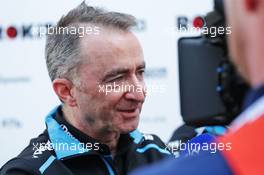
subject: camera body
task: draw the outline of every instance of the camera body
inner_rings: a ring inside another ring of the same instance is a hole
[[[214,0],[215,6],[213,11],[208,13],[204,18],[205,25],[203,26],[201,36],[195,37],[180,38],[178,42],[179,58],[179,68],[180,90],[181,112],[183,119],[187,125],[197,126],[214,125],[227,125],[240,113],[243,99],[248,88],[249,87],[245,81],[239,76],[229,58],[227,45],[226,36],[232,32],[230,27],[225,25],[225,20],[223,4],[223,0]],[[211,29],[217,29],[218,33],[210,33]],[[224,30],[226,32],[218,32]]]

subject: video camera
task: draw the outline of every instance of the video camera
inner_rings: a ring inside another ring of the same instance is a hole
[[[195,126],[218,125],[227,125],[240,113],[243,99],[248,87],[247,83],[238,75],[234,67],[230,61],[227,45],[226,36],[232,32],[231,28],[226,26],[225,21],[224,8],[222,0],[214,0],[214,10],[208,13],[204,18],[205,25],[203,26],[201,36],[195,37],[180,38],[178,42],[179,58],[179,68],[180,90],[181,112],[183,119],[187,125]],[[214,28],[214,31],[219,31],[213,34],[209,31]],[[218,32],[224,30],[226,32]]]

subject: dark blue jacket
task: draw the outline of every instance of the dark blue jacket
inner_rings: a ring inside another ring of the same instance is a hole
[[[166,150],[164,143],[155,135],[145,135],[136,130],[128,134],[121,135],[119,141],[116,154],[114,158],[112,158],[109,148],[105,145],[97,142],[93,139],[87,136],[85,141],[78,135],[73,131],[68,127],[60,122],[57,116],[60,115],[61,107],[57,107],[49,113],[45,120],[47,128],[41,135],[31,140],[29,145],[16,157],[6,163],[1,169],[1,175],[12,174],[33,174],[62,175],[71,175],[75,174],[82,175],[82,174],[89,175],[124,175],[136,168],[143,165],[149,164],[168,156],[170,152]]]

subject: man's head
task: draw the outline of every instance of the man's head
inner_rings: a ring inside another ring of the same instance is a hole
[[[136,23],[134,17],[124,14],[113,12],[108,12],[88,6],[83,3],[71,11],[59,21],[57,27],[88,27],[97,28],[97,33],[86,34],[83,38],[78,35],[64,34],[49,35],[47,39],[46,50],[47,67],[52,81],[54,90],[64,105],[65,110],[71,118],[70,119],[72,124],[79,127],[79,129],[92,131],[98,137],[104,139],[105,134],[110,132],[123,133],[127,133],[137,128],[138,124],[140,111],[145,98],[145,92],[143,75],[145,67],[142,49],[138,40],[130,30]],[[126,85],[132,86],[136,89],[120,89]]]
[[[264,60],[263,58],[264,54],[264,39],[263,35],[264,23],[264,0],[225,0],[226,10],[227,17],[228,23],[232,28],[232,33],[229,37],[229,46],[232,58],[238,70],[247,81],[254,87],[256,87],[264,83],[264,70],[263,72]]]

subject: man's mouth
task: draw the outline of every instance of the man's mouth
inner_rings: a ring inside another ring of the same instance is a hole
[[[122,114],[125,118],[129,119],[130,118],[134,118],[138,116],[139,116],[140,112],[140,108],[138,107],[134,108],[130,108],[118,109],[118,112]]]

